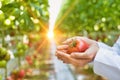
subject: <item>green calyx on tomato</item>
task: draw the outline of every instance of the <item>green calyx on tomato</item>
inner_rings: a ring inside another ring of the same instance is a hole
[[[70,54],[73,52],[83,52],[87,49],[88,49],[89,46],[84,40],[80,39],[78,40],[73,40],[69,45],[68,50],[67,48],[67,53]]]

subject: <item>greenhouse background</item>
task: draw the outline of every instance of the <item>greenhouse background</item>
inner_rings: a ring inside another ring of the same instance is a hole
[[[92,64],[85,65],[84,67],[75,67],[74,65],[66,64],[59,60],[57,58],[55,55],[56,47],[61,44],[62,44],[62,42],[68,38],[75,36],[84,36],[97,41],[106,43],[108,45],[112,46],[117,39],[120,34],[120,0],[0,0],[0,80],[106,80],[104,77],[97,75],[93,72],[93,68]]]

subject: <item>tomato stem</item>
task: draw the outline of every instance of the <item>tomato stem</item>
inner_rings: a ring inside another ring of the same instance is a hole
[[[69,46],[72,47],[76,47],[76,43],[77,44],[75,40],[73,40],[70,44]]]

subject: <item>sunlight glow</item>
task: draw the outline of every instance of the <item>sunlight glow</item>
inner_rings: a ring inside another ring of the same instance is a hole
[[[48,38],[50,39],[54,38],[54,34],[53,31],[49,31],[47,34]]]
[[[56,19],[59,13],[63,0],[49,0],[49,7],[50,5],[49,10],[49,31],[53,31],[55,25]]]

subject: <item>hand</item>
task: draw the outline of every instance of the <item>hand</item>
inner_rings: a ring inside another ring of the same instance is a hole
[[[62,43],[64,44],[57,47],[56,55],[58,58],[59,59],[63,61],[65,63],[72,64],[76,66],[81,66],[81,67],[94,60],[94,58],[99,48],[96,41],[89,39],[85,37],[75,37],[68,39]],[[89,46],[89,48],[84,52],[74,52],[70,54],[67,54],[67,49],[69,44],[74,40],[76,40],[77,38],[78,40],[81,39],[85,41]]]

